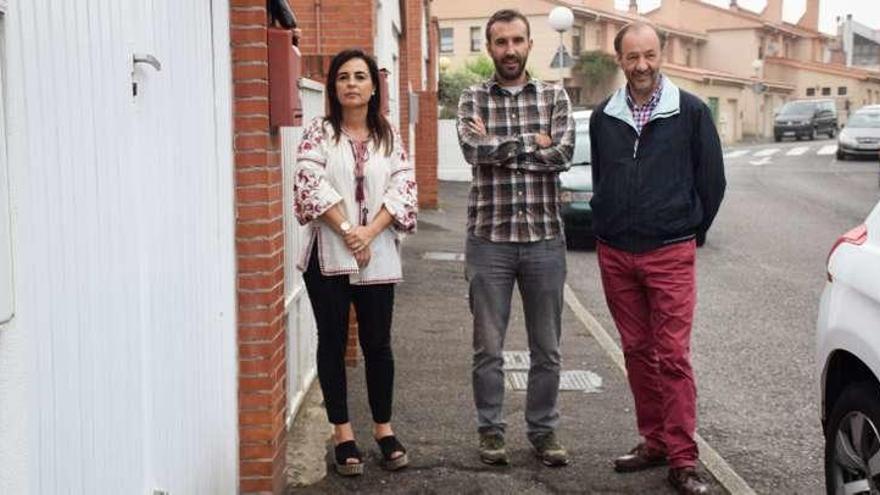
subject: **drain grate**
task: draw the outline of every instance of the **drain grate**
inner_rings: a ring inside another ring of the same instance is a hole
[[[560,376],[560,391],[581,391],[585,393],[596,393],[601,391],[602,384],[603,380],[599,375],[591,371],[585,370],[572,370],[570,371],[563,371]],[[517,391],[526,391],[528,383],[528,373],[525,371],[510,371],[505,374],[507,389]]]
[[[560,379],[560,390],[565,391],[583,391],[589,393],[599,392],[602,385],[602,378],[597,374],[591,371],[585,370],[573,370],[571,371],[562,371]]]
[[[503,355],[504,363],[503,368],[506,370],[528,370],[530,366],[530,357],[528,351],[503,351]]]
[[[462,253],[429,251],[422,254],[422,258],[427,260],[448,261],[464,261],[466,256]]]

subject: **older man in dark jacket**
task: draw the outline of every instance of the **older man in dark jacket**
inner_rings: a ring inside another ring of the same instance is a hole
[[[634,396],[638,428],[644,442],[614,462],[616,471],[629,472],[669,464],[669,481],[679,493],[706,493],[708,487],[695,470],[698,454],[695,438],[696,414],[696,390],[690,360],[690,339],[695,301],[695,246],[704,239],[720,205],[725,187],[721,146],[709,109],[699,98],[678,88],[659,72],[663,49],[657,31],[648,24],[636,23],[623,27],[615,39],[616,56],[628,82],[593,112],[590,128],[592,155],[594,231],[598,239],[597,250],[606,300],[621,336],[630,385]]]

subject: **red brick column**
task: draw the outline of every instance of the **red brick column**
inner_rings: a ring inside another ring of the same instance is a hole
[[[418,185],[419,203],[420,207],[437,208],[438,180],[438,149],[437,145],[438,123],[438,97],[436,91],[425,91],[419,93],[419,114],[416,126],[415,161],[416,171],[416,180]]]
[[[284,493],[283,476],[287,413],[284,300],[282,171],[279,133],[270,131],[267,50],[267,17],[265,0],[230,0],[234,106],[234,133],[236,208],[236,251],[238,274],[239,446],[239,489],[241,493]]]

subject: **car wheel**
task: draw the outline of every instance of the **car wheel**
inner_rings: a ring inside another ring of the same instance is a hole
[[[845,153],[840,150],[837,150],[836,154],[837,160],[841,161],[845,161],[846,160],[846,156]]]
[[[829,138],[834,138],[836,134],[836,127],[832,125],[829,129],[829,130],[828,134]]]
[[[781,137],[780,135],[774,135],[774,141],[776,142],[780,142],[782,138]]]
[[[880,424],[880,395],[875,385],[867,382],[861,382],[847,386],[834,405],[827,425],[825,439],[825,462],[826,490],[828,494],[853,493],[877,493],[880,482],[880,472],[877,472],[874,457],[880,455],[880,434],[877,429]]]

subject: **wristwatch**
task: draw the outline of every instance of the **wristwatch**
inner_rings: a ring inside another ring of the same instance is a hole
[[[352,229],[353,228],[350,222],[346,221],[342,221],[344,222],[340,223],[339,228],[343,235],[348,234]]]

